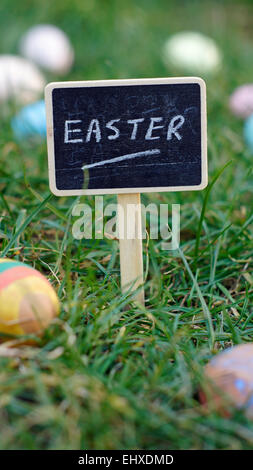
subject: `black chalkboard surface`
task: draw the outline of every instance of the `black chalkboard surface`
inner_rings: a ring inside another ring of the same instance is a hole
[[[203,189],[207,183],[206,128],[206,103],[204,82],[198,78],[179,78],[173,79],[118,80],[52,83],[46,87],[46,101],[50,188],[55,195],[67,195],[192,190]]]

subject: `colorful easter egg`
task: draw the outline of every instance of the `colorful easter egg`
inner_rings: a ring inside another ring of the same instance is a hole
[[[200,391],[200,400],[204,403],[208,400],[214,403],[218,410],[225,411],[225,407],[226,399],[231,404],[237,408],[245,408],[246,414],[253,419],[253,344],[242,344],[224,351],[213,358],[205,367],[204,374],[208,381],[206,393]]]
[[[245,141],[249,149],[253,154],[253,114],[251,114],[245,122],[244,125],[244,135]]]
[[[11,125],[15,136],[19,139],[34,137],[38,136],[43,138],[46,137],[46,115],[44,99],[35,103],[26,106],[22,109],[19,112],[11,121]]]
[[[5,101],[11,100],[24,105],[32,102],[38,99],[38,98],[43,92],[46,82],[43,76],[35,64],[32,63],[21,57],[10,55],[0,55],[0,101],[4,102]]]
[[[234,115],[242,118],[246,118],[252,114],[253,112],[253,84],[245,84],[235,89],[235,90],[230,97],[229,101],[229,105],[230,109]]]
[[[196,73],[205,73],[216,72],[220,68],[222,60],[221,53],[214,40],[197,32],[181,32],[174,35],[167,40],[164,46],[163,53],[163,58],[165,63],[169,68],[173,67]]]
[[[37,25],[28,30],[26,34],[21,38],[20,45],[20,51],[22,55],[33,61],[40,66],[56,74],[66,74],[70,69],[74,60],[74,52],[69,40],[65,33],[60,29],[55,26],[46,24],[40,24],[42,25]]]
[[[40,334],[59,313],[59,300],[53,288],[46,278],[40,272],[21,262],[4,258],[0,259],[0,333],[4,333],[13,335],[36,334]]]

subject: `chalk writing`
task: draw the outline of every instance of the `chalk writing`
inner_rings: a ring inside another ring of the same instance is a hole
[[[100,142],[103,136],[101,129],[101,124],[98,119],[92,119],[89,124],[86,133],[86,138],[70,138],[71,133],[85,133],[85,130],[82,131],[82,120],[66,120],[64,126],[64,143],[77,143],[90,142],[93,133],[96,142]],[[178,131],[183,125],[186,119],[181,115],[175,115],[169,122],[167,129],[167,140],[171,140],[174,134],[177,140],[181,140],[182,137]],[[144,139],[147,140],[161,139],[159,135],[154,136],[153,132],[164,127],[164,125],[155,125],[155,123],[165,120],[161,117],[151,117]],[[106,128],[114,132],[104,137],[110,140],[115,140],[120,138],[120,131],[113,123],[121,121],[121,119],[113,119],[105,124]],[[126,123],[134,126],[128,137],[132,140],[136,140],[138,127],[138,124],[144,122],[145,118],[137,118],[139,119],[127,120]],[[75,124],[81,125],[78,128],[74,127]]]

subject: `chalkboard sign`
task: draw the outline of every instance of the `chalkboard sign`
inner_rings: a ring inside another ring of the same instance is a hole
[[[206,116],[205,84],[201,78],[179,78],[128,80],[120,80],[50,83],[46,88],[46,101],[50,188],[55,195],[99,194],[114,193],[140,193],[145,192],[195,190],[203,189],[207,183]]]

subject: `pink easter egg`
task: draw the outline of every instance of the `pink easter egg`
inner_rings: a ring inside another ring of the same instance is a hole
[[[200,402],[205,403],[212,401],[216,408],[224,415],[229,415],[225,404],[229,404],[237,408],[244,408],[246,413],[249,418],[253,418],[253,343],[247,343],[238,345],[234,347],[227,349],[216,356],[205,366],[204,373],[207,394],[202,390],[200,390]]]
[[[229,105],[230,109],[234,115],[242,118],[246,118],[251,114],[253,113],[253,84],[245,84],[235,89],[235,90],[230,97],[229,101]]]

